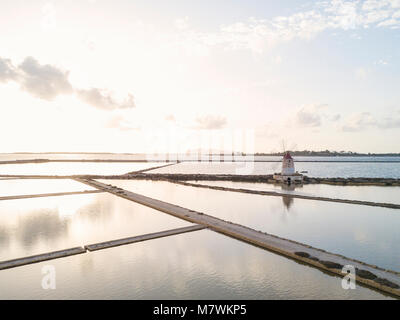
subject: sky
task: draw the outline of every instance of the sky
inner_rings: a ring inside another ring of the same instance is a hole
[[[298,0],[276,1],[241,0],[200,1],[78,0],[38,1],[2,0],[0,6],[0,152],[165,152],[184,152],[188,150],[207,149],[255,152],[279,152],[283,149],[370,152],[400,152],[400,4],[400,0],[350,0],[304,1]]]

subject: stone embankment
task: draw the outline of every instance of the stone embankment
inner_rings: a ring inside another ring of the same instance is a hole
[[[3,196],[0,197],[0,201],[9,200],[24,199],[33,198],[48,197],[61,196],[76,195],[93,194],[97,193],[101,193],[104,191],[98,190],[86,190],[84,191],[67,192],[53,193],[37,194],[23,195]]]
[[[278,184],[279,182],[273,179],[273,175],[242,175],[220,174],[184,174],[146,173],[157,168],[148,168],[131,173],[120,175],[57,175],[0,175],[0,178],[15,179],[73,179],[77,178],[86,179],[111,179],[142,180],[169,180],[186,181],[190,180],[197,181],[223,181]],[[357,178],[317,178],[304,176],[303,180],[303,184],[319,184],[364,186],[400,186],[400,179],[390,178],[365,178],[361,177]],[[166,165],[173,165],[175,163]],[[164,165],[159,167],[164,167]]]
[[[143,235],[114,240],[93,244],[83,246],[90,251],[95,251],[124,245],[155,239],[166,237],[173,235],[181,234],[201,230],[206,228],[202,225],[195,225],[191,226],[185,227],[164,231]]]
[[[38,163],[61,162],[69,163],[76,162],[91,162],[96,163],[101,162],[101,163],[105,162],[114,163],[153,163],[151,162],[158,163],[158,162],[165,163],[169,163],[171,162],[176,163],[176,160],[162,159],[141,159],[137,160],[131,159],[24,159],[22,160],[10,160],[0,161],[0,165],[3,164],[15,164]]]
[[[14,260],[2,261],[0,263],[0,270],[18,267],[30,264],[51,260],[74,255],[79,254],[85,253],[87,250],[82,247],[77,247],[73,248],[67,249],[30,256],[22,258],[12,259]]]
[[[270,196],[287,197],[292,198],[296,198],[308,200],[313,200],[331,202],[344,203],[349,204],[364,205],[378,207],[382,207],[396,209],[400,209],[400,204],[387,203],[358,200],[332,198],[308,195],[304,195],[300,194],[271,191],[253,190],[249,189],[214,186],[204,184],[183,182],[183,181],[170,180],[170,182],[183,185],[191,187],[204,188],[221,191],[235,192],[252,194]]]
[[[131,237],[92,244],[81,246],[83,247],[78,247],[67,249],[44,253],[10,260],[4,261],[0,261],[0,270],[3,270],[41,262],[70,256],[80,254],[86,253],[89,251],[95,251],[134,243],[176,235],[205,229],[205,226],[201,225],[194,225],[190,226],[168,230],[147,234]]]
[[[190,180],[197,181],[225,181],[240,182],[263,183],[278,183],[273,177],[273,175],[242,175],[220,174],[172,174],[150,173],[142,174],[133,174],[126,177],[128,179],[138,179],[161,180],[175,180],[186,181]],[[303,178],[303,184],[321,184],[344,185],[365,185],[388,186],[400,186],[400,179],[390,178],[366,178],[362,177],[348,178],[317,178],[305,176]]]
[[[24,160],[12,160],[0,161],[0,165],[5,164],[19,164],[36,163],[45,163],[50,161],[46,159],[26,159]]]

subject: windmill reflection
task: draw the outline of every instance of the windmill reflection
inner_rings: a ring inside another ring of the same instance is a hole
[[[301,188],[302,186],[302,184],[286,184],[282,183],[284,184],[280,184],[281,188],[281,190],[285,193],[289,194],[297,188]],[[294,198],[289,196],[282,196],[282,200],[284,205],[288,211],[293,204],[294,200]]]
[[[289,211],[289,210],[293,203],[293,198],[288,196],[283,196],[282,199],[284,205],[288,211]]]

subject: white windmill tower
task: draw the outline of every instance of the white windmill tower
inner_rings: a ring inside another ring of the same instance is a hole
[[[287,150],[284,155],[282,161],[282,168],[281,175],[293,175],[295,174],[294,161],[289,152]]]
[[[290,154],[289,151],[285,151],[285,147],[283,142],[283,147],[284,153],[282,161],[282,168],[281,173],[274,174],[273,178],[278,181],[290,184],[293,182],[294,183],[301,183],[303,179],[303,175],[302,175],[295,171],[294,160]]]

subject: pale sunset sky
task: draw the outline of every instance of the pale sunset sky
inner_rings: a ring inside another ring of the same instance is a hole
[[[167,148],[164,139],[149,138],[154,131],[170,137],[172,132],[182,148],[194,149],[199,147],[199,137],[208,133],[228,133],[237,130],[253,130],[255,139],[254,152],[281,151],[283,139],[287,148],[301,150],[349,150],[359,152],[400,152],[400,0],[339,0],[317,1],[287,0],[283,1],[235,0],[201,1],[157,0],[81,0],[37,1],[1,0],[0,5],[0,152],[86,151],[91,152],[146,152],[150,144],[157,148]]]

